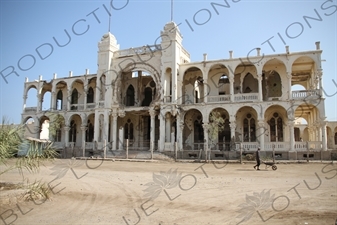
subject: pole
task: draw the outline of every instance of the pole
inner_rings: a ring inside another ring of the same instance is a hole
[[[307,147],[307,162],[309,162],[309,143],[308,142],[306,143]]]
[[[275,163],[275,144],[272,145],[273,151],[273,163]]]
[[[242,143],[240,143],[240,162],[242,165]]]
[[[104,160],[106,157],[106,139],[104,139],[104,149],[103,147],[104,153]]]
[[[178,144],[179,143],[175,142],[175,161],[177,161],[177,154]]]
[[[128,159],[128,153],[129,143],[129,139],[126,139],[126,159]]]
[[[151,150],[151,161],[153,158],[153,152],[154,146],[154,142],[152,139],[150,143],[151,147],[150,146]]]

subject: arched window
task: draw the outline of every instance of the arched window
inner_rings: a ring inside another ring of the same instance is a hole
[[[334,136],[334,140],[336,146],[337,144],[337,131]]]
[[[62,110],[63,106],[63,95],[62,90],[59,90],[57,94],[56,105],[56,110]]]
[[[194,143],[203,143],[204,141],[204,134],[202,125],[201,118],[199,119],[194,121]]]
[[[87,97],[87,103],[94,103],[94,91],[92,87],[91,86],[88,90]]]
[[[245,77],[243,83],[243,93],[257,93],[258,87],[258,83],[257,79],[254,78],[252,74],[248,73]]]
[[[243,137],[244,142],[255,142],[256,140],[256,129],[255,120],[249,112],[244,119],[243,121],[244,135],[244,139]]]
[[[74,120],[72,120],[70,125],[69,136],[69,142],[76,142],[76,124]]]
[[[86,142],[92,142],[94,137],[94,127],[91,121],[89,119],[87,123],[86,138]]]
[[[229,80],[226,74],[224,74],[220,77],[218,86],[219,94],[220,95],[225,95],[226,93],[226,89],[229,83]]]
[[[148,87],[146,89],[145,87],[144,93],[145,97],[142,103],[142,106],[149,106],[151,104],[152,100],[152,88]]]
[[[71,110],[75,110],[77,109],[77,105],[72,105],[74,104],[78,104],[78,92],[76,88],[74,89],[73,90],[71,96],[71,101],[72,107],[71,105]]]
[[[73,89],[71,97],[71,104],[78,104],[78,92],[76,88],[74,89]]]
[[[62,140],[61,141],[62,132],[61,128],[57,128],[55,136],[55,142],[61,142]]]
[[[271,118],[269,122],[270,130],[270,141],[273,142],[283,142],[283,121],[281,117],[280,117],[278,113],[274,113],[272,118]]]
[[[126,106],[134,106],[135,102],[135,94],[134,87],[131,85],[130,84],[126,92]]]

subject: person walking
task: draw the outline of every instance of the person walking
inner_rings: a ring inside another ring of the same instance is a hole
[[[260,149],[258,146],[256,153],[256,160],[257,164],[253,167],[255,168],[253,169],[260,170],[259,168],[260,164]]]

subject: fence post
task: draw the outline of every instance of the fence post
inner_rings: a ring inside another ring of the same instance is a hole
[[[308,141],[306,142],[307,148],[307,162],[309,162],[309,142]]]
[[[275,163],[275,144],[272,145],[273,153],[272,151],[273,157],[273,163]]]
[[[104,146],[103,151],[104,149],[104,155],[103,156],[105,160],[106,156],[106,138],[104,141]]]
[[[177,154],[178,144],[179,143],[175,142],[175,147],[174,145],[175,149],[175,161],[177,161]]]
[[[129,139],[126,139],[126,159],[128,159],[128,153],[129,143]]]
[[[151,156],[151,161],[153,158],[153,153],[154,145],[154,141],[151,140],[150,142]]]
[[[241,147],[239,147],[240,149],[240,162],[242,165],[242,144],[241,142],[239,146]]]

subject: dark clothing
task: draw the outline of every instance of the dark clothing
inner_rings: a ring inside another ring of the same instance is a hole
[[[258,149],[256,152],[256,161],[259,165],[260,163],[260,152]]]
[[[256,152],[256,160],[257,164],[253,167],[255,168],[256,166],[258,170],[259,169],[260,163],[260,152],[258,149]]]

